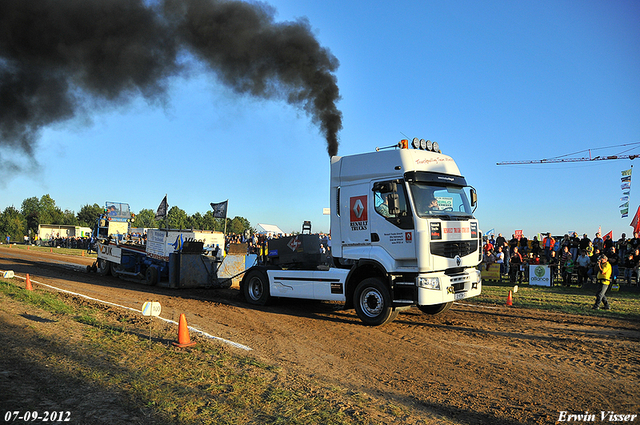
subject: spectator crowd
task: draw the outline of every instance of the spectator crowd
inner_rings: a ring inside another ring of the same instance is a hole
[[[565,285],[571,285],[574,277],[579,286],[594,280],[597,273],[598,260],[603,253],[612,267],[611,283],[624,283],[630,285],[638,285],[640,274],[640,234],[634,233],[633,238],[627,238],[625,233],[615,242],[610,233],[602,237],[598,231],[591,240],[586,233],[580,238],[577,232],[561,236],[553,236],[549,233],[541,234],[541,240],[535,235],[531,241],[524,234],[517,238],[514,234],[508,241],[500,232],[496,238],[491,234],[483,243],[483,265],[488,269],[491,264],[500,264],[500,275],[509,275],[509,280],[522,282],[528,272],[526,265],[544,264],[550,266],[553,281],[560,281]]]

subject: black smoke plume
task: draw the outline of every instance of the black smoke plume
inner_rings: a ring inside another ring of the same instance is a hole
[[[0,5],[0,148],[9,148],[32,157],[40,132],[45,126],[66,121],[89,109],[89,103],[123,104],[134,96],[143,95],[150,103],[165,102],[168,79],[188,71],[184,55],[188,53],[207,65],[223,83],[239,93],[265,98],[279,98],[304,109],[326,138],[328,155],[336,155],[342,116],[335,103],[340,99],[335,72],[339,64],[337,59],[314,38],[307,20],[279,23],[274,20],[275,10],[266,4],[237,1],[205,0],[1,0]],[[16,168],[16,164],[0,155],[0,169]]]

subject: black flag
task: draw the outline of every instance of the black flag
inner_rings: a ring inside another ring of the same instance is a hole
[[[166,217],[167,215],[168,206],[167,199],[167,195],[165,195],[156,212],[155,217],[156,220],[162,219]]]
[[[227,210],[228,200],[225,201],[220,203],[210,203],[211,206],[213,210],[213,214],[214,218],[226,218],[227,214]]]

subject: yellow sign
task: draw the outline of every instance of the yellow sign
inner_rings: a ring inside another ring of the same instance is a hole
[[[159,302],[145,302],[142,308],[142,312],[143,316],[159,316],[161,312],[161,306]]]

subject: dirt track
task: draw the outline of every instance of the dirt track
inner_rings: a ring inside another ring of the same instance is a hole
[[[28,272],[33,280],[137,309],[146,301],[160,301],[163,317],[176,320],[184,312],[190,325],[209,333],[251,347],[249,354],[267,362],[277,364],[288,373],[306,375],[379,398],[391,400],[407,412],[401,423],[424,423],[425,412],[435,413],[456,423],[549,424],[558,420],[562,411],[572,414],[594,413],[599,424],[601,411],[613,411],[617,414],[640,414],[640,324],[611,318],[587,317],[499,307],[495,308],[457,303],[442,317],[425,316],[415,308],[404,313],[385,327],[364,327],[353,311],[344,311],[339,304],[284,300],[263,308],[250,307],[241,300],[237,290],[172,290],[150,287],[64,268],[57,261],[89,264],[89,259],[43,254],[2,247],[0,251],[0,270],[13,270],[21,276]]]

